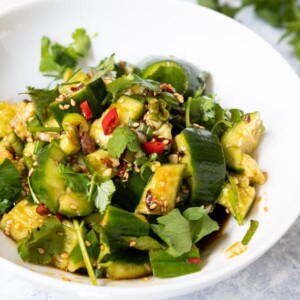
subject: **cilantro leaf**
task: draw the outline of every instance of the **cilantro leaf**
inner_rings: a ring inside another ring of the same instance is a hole
[[[148,90],[159,92],[160,90],[160,84],[157,82],[150,79],[145,80],[135,74],[128,74],[130,75],[125,75],[113,81],[109,84],[107,86],[107,91],[111,93],[112,93],[114,99],[121,92],[132,87],[134,85],[139,85],[144,88]]]
[[[78,60],[83,57],[87,54],[91,44],[91,41],[84,28],[79,28],[74,31],[72,35],[73,40],[74,41],[67,46],[64,46],[58,43],[52,44],[50,38],[43,36],[41,43],[41,59],[39,69],[44,75],[49,76],[55,77],[55,79],[61,79],[66,68],[74,68],[78,64]]]
[[[164,216],[157,218],[158,224],[151,224],[151,228],[168,246],[167,253],[175,257],[177,257],[185,253],[190,251],[192,246],[192,240],[191,236],[189,222],[181,214],[178,209],[174,209],[168,214]]]
[[[115,186],[112,180],[108,180],[104,182],[96,185],[96,190],[93,198],[96,208],[100,210],[98,211],[102,214],[103,214],[110,203],[113,195],[115,191],[116,191]]]
[[[88,176],[82,173],[78,173],[74,172],[71,168],[60,163],[59,167],[59,171],[62,177],[64,178],[65,182],[65,186],[70,188],[73,192],[78,193],[87,193],[90,180],[89,180]]]
[[[64,234],[64,227],[58,219],[54,215],[44,221],[43,225],[39,228],[32,231],[27,237],[23,239],[18,242],[18,252],[23,261],[38,264],[49,264],[51,261],[54,254],[59,254],[63,251],[65,240],[65,236],[61,234],[56,234],[59,232]]]
[[[125,150],[127,147],[131,152],[135,152],[142,153],[142,152],[139,140],[137,134],[127,127],[117,127],[114,131],[112,136],[109,140],[107,147],[108,152],[111,157],[115,158],[119,158]]]
[[[8,210],[11,206],[12,204],[9,200],[5,199],[1,200],[0,201],[0,215],[1,215],[8,211]]]
[[[33,103],[35,108],[36,114],[38,117],[39,121],[43,123],[48,116],[48,108],[49,104],[55,100],[59,95],[59,87],[58,84],[55,88],[50,90],[46,89],[36,89],[32,87],[28,87],[28,88],[27,92],[23,93],[29,95]]]
[[[201,207],[191,207],[187,209],[183,212],[183,216],[189,221],[190,225],[191,236],[194,244],[200,240],[205,236],[211,233],[211,232],[219,230],[219,226],[217,222],[211,219],[208,214],[205,210],[203,206]]]
[[[1,215],[5,212],[11,207],[13,203],[19,196],[21,192],[21,176],[19,172],[12,162],[10,160],[6,159],[5,159],[0,166],[0,192],[1,190],[0,199],[0,215]]]

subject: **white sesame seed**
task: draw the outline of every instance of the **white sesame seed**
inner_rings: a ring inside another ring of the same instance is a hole
[[[35,169],[31,168],[28,173],[29,178],[32,174],[33,174],[34,170]]]
[[[14,220],[10,219],[6,221],[6,226],[12,224],[14,222],[12,221]]]
[[[122,98],[117,102],[121,104],[126,100],[123,98]]]
[[[70,208],[73,210],[77,210],[77,206],[76,206],[72,204],[71,206],[70,204]]]
[[[39,254],[43,255],[45,252],[46,251],[42,248],[40,246],[37,250]]]
[[[132,247],[136,246],[137,242],[136,244],[136,241],[131,241],[129,244],[130,247]]]
[[[35,160],[33,163],[33,166],[37,166],[38,164],[37,160],[36,162]]]
[[[103,173],[103,176],[110,177],[112,174],[112,168],[110,168],[106,169]]]
[[[154,203],[152,204],[151,204],[149,208],[151,209],[149,210],[153,210],[158,206],[156,205],[158,204]]]
[[[85,243],[86,246],[88,247],[92,246],[91,245],[90,241],[86,240]]]
[[[69,254],[65,252],[66,253],[62,253],[61,256],[60,254],[61,258],[65,259],[69,257]]]
[[[23,203],[24,206],[27,206],[29,202],[27,201],[29,200],[24,200]]]
[[[60,110],[64,110],[64,106],[62,104],[58,104],[60,105],[58,106]]]
[[[140,123],[136,122],[132,124],[132,127],[136,128],[140,125],[138,124]]]
[[[56,234],[59,236],[64,236],[64,233],[60,231],[59,230]]]
[[[31,137],[27,137],[26,140],[28,142],[33,142],[33,139]]]
[[[176,197],[176,201],[178,204],[181,200],[181,197],[179,196]]]
[[[168,206],[168,202],[165,200],[163,203],[164,207],[167,207]]]
[[[71,99],[70,102],[71,106],[74,106],[72,107],[76,106],[76,103],[74,99]]]
[[[65,104],[64,106],[64,110],[68,110],[70,108],[70,104]]]

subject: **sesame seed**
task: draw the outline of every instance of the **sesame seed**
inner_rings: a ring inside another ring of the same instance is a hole
[[[39,219],[39,223],[43,223],[44,221],[44,219]]]
[[[181,197],[179,196],[176,197],[176,201],[178,204],[181,200]]]
[[[28,173],[29,178],[32,174],[33,174],[34,170],[35,169],[31,168]]]
[[[189,190],[187,189],[183,189],[182,192],[186,194],[189,194]]]
[[[102,251],[104,251],[105,247],[103,244],[101,244],[100,249]]]
[[[87,240],[86,239],[85,244],[88,248],[89,247],[91,246],[91,242]]]
[[[14,222],[12,221],[14,220],[10,219],[6,221],[6,226],[12,224]]]
[[[113,167],[118,167],[120,165],[120,161],[119,160],[114,158],[110,158],[111,162]]]
[[[25,152],[24,155],[26,157],[31,157],[33,155],[31,153]]]
[[[60,254],[61,258],[65,259],[69,257],[69,254],[65,252],[66,253],[62,253],[61,256]]]
[[[132,247],[136,246],[137,242],[136,244],[136,241],[131,241],[129,244],[130,247]]]
[[[37,160],[36,162],[35,160],[33,163],[33,166],[37,166],[38,164]]]
[[[140,125],[138,124],[140,123],[136,122],[132,124],[132,127],[136,128]]]
[[[64,110],[64,106],[62,104],[58,104],[60,105],[58,106],[60,110]]]
[[[70,204],[70,208],[73,210],[77,210],[77,206],[76,206],[72,204],[71,206]]]
[[[177,154],[172,154],[168,156],[169,161],[173,163],[178,163],[179,158]]]
[[[163,206],[166,207],[168,206],[168,203],[166,199],[163,203]]]
[[[24,206],[27,206],[29,202],[27,201],[29,200],[24,200],[23,203]]]
[[[56,234],[59,236],[64,236],[64,233],[60,231],[59,230]]]
[[[122,97],[118,102],[121,104],[125,101],[124,97],[123,99]]]
[[[154,203],[149,206],[150,210],[154,210],[157,206],[157,203]]]
[[[64,110],[68,110],[70,108],[70,104],[65,104],[64,106]]]
[[[112,174],[112,168],[110,168],[106,169],[103,173],[103,176],[110,177]]]
[[[72,107],[76,106],[76,103],[74,99],[71,99],[70,102],[71,106],[74,106]]]
[[[33,139],[31,137],[27,137],[26,140],[28,142],[33,142]]]
[[[40,246],[37,250],[39,254],[43,255],[45,252],[46,251],[42,248]]]
[[[184,146],[182,146],[180,150],[184,152],[185,150],[186,152],[186,147]]]

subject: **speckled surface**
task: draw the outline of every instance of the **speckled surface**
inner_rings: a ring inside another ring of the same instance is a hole
[[[298,218],[292,227],[276,245],[263,256],[247,268],[241,271],[232,277],[225,280],[213,286],[182,297],[172,298],[172,300],[193,300],[197,299],[206,300],[222,299],[226,300],[245,299],[300,299],[300,218]],[[70,300],[67,298],[54,295],[40,290],[35,286],[31,286],[14,276],[14,277],[4,274],[0,271],[0,300]],[[296,59],[291,52],[291,48],[285,43],[277,44],[281,32],[265,24],[257,19],[250,7],[239,14],[238,19],[244,24],[253,30],[264,38],[270,43],[284,56],[300,76],[300,63]],[[0,0],[0,9],[13,3],[23,2],[21,0]],[[197,2],[193,0],[183,0],[190,2]]]

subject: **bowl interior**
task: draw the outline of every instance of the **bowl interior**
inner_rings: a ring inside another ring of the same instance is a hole
[[[247,112],[260,111],[267,132],[260,145],[258,153],[259,165],[269,174],[267,183],[259,189],[258,198],[247,220],[246,225],[241,227],[231,220],[222,237],[213,243],[203,256],[203,270],[199,273],[173,279],[161,280],[151,278],[147,281],[142,280],[124,281],[99,281],[102,289],[91,287],[87,278],[50,268],[31,265],[23,263],[18,256],[15,243],[0,232],[0,264],[9,269],[46,286],[71,294],[75,294],[74,284],[81,283],[76,288],[80,294],[90,297],[128,295],[137,297],[146,291],[151,291],[151,296],[170,296],[201,288],[220,280],[246,266],[265,252],[282,236],[299,214],[300,202],[295,200],[297,193],[297,175],[300,165],[297,149],[296,133],[300,93],[299,79],[283,59],[267,44],[250,31],[228,18],[204,8],[190,4],[172,0],[158,1],[119,0],[103,1],[91,0],[87,2],[67,0],[47,0],[31,2],[13,10],[0,14],[0,99],[17,101],[19,92],[26,90],[26,86],[46,87],[50,80],[41,76],[38,70],[40,55],[40,41],[43,34],[61,43],[69,42],[71,34],[75,28],[84,27],[89,34],[100,33],[92,41],[92,52],[86,63],[90,65],[94,64],[104,57],[116,52],[116,58],[135,63],[148,55],[172,55],[189,61],[212,74],[213,90],[219,97],[222,106],[242,109]],[[226,258],[224,251],[228,246],[241,239],[247,230],[250,219],[260,220],[260,227],[245,253],[230,260]]]

